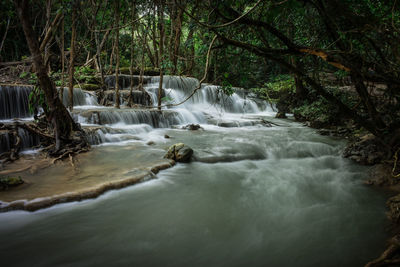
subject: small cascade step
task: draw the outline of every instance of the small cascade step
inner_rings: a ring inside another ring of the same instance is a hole
[[[40,144],[40,140],[39,136],[33,134],[25,130],[20,128],[19,130],[18,128],[18,135],[20,136],[21,140],[21,150],[24,150],[29,149]],[[13,138],[10,135],[8,131],[0,130],[0,154],[4,152],[9,151],[12,146],[11,142],[14,142]]]
[[[90,105],[94,106],[98,105],[97,98],[97,97],[94,93],[85,91],[79,88],[74,88],[73,91],[73,102],[74,106],[81,106]],[[68,88],[63,88],[63,105],[67,106],[69,102],[69,92]],[[62,90],[61,88],[58,88],[58,90]]]
[[[140,80],[140,76],[138,75],[134,75],[132,76],[123,74],[119,74],[118,77],[118,82],[120,89],[129,89],[131,84],[131,80],[133,80],[133,86],[135,87],[139,85]],[[115,87],[115,83],[116,79],[115,75],[109,75],[105,77],[105,82],[106,86],[110,89],[114,89]],[[144,85],[150,82],[152,78],[151,76],[143,76],[143,83]]]
[[[86,133],[88,142],[92,145],[98,145],[104,143],[112,143],[130,140],[141,140],[136,135],[150,132],[153,128],[148,125],[136,125],[139,127],[131,127],[128,129],[123,129],[113,128],[105,126],[84,126],[83,128]]]
[[[32,86],[26,85],[0,85],[0,120],[18,118],[24,118],[33,116],[29,111],[28,102],[29,95],[33,88]]]
[[[133,99],[133,104],[135,104],[145,106],[150,106],[151,104],[151,100],[147,92],[137,90],[133,90],[132,93]],[[107,90],[103,92],[102,93],[102,100],[99,102],[102,104],[108,106],[114,105],[115,101],[115,90]],[[128,103],[129,98],[130,94],[130,90],[120,90],[120,103],[123,105]]]
[[[123,109],[106,108],[108,109],[88,110],[74,110],[73,115],[75,119],[82,123],[101,125],[110,125],[118,123],[129,124],[147,124],[155,128],[159,128],[170,127],[177,124],[184,122],[182,115],[175,111],[171,110],[166,110],[160,111],[156,110],[136,109]]]

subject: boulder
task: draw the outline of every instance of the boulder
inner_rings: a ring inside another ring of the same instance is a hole
[[[171,159],[176,161],[177,162],[183,162],[185,163],[190,162],[191,158],[193,154],[193,149],[182,143],[178,143],[176,144],[175,144],[170,147],[169,148],[167,154],[163,157],[166,158]]]
[[[357,141],[349,144],[344,150],[343,155],[345,158],[349,158],[363,165],[373,165],[382,162],[386,158],[386,154],[384,148],[380,143],[378,139],[371,134],[369,134],[362,137]]]
[[[0,178],[0,188],[4,189],[8,189],[10,187],[14,187],[23,184],[24,182],[21,178],[20,176],[16,177],[8,177]]]
[[[192,130],[191,131],[202,129],[200,128],[202,127],[198,124],[189,124],[187,125],[182,127],[182,129]]]
[[[274,117],[277,118],[287,118],[286,114],[283,112],[277,112],[276,116]]]

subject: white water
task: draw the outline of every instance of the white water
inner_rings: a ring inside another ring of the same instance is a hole
[[[182,106],[172,108],[163,113],[123,108],[119,110],[92,105],[76,106],[74,115],[85,126],[94,127],[95,133],[91,135],[91,142],[96,145],[86,161],[81,163],[82,175],[77,178],[82,180],[93,165],[104,166],[104,171],[96,171],[99,178],[109,174],[110,166],[114,176],[122,175],[133,161],[139,158],[152,159],[162,157],[169,146],[182,141],[194,149],[194,161],[189,164],[180,164],[157,175],[158,179],[121,190],[109,192],[94,200],[65,204],[32,213],[19,211],[0,214],[0,255],[5,266],[361,266],[378,255],[386,243],[384,205],[386,195],[362,185],[366,170],[341,157],[344,141],[318,135],[312,130],[290,120],[274,119],[272,110],[258,107],[255,103],[236,94],[229,98],[218,94],[215,86],[205,85],[193,98]],[[197,85],[197,79],[166,77],[164,86],[171,102],[177,103],[185,98]],[[181,126],[190,123],[200,123],[202,130],[190,131],[171,127],[175,125]],[[156,92],[157,78],[145,87],[150,92]],[[261,119],[268,120],[279,126],[266,127],[259,123]],[[220,127],[216,125],[237,126],[232,128]],[[145,145],[152,140],[154,145]]]

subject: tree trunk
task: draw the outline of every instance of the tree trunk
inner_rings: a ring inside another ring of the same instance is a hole
[[[52,30],[51,27],[51,20],[50,22],[51,16],[51,0],[47,0],[46,3],[46,24],[45,31],[47,36],[47,32]],[[47,70],[48,74],[50,73],[51,69],[49,62],[50,54],[50,44],[51,43],[47,42],[44,49],[45,51],[44,56],[44,60]]]
[[[154,9],[153,24],[153,29],[152,33],[153,37],[153,45],[155,60],[154,58],[155,67],[158,68],[160,67],[159,64],[160,63],[159,56],[157,52],[158,51],[160,51],[157,48],[157,37],[156,35],[157,31],[156,20],[157,14],[156,10],[157,6],[155,1],[154,5]]]
[[[183,13],[183,9],[179,9],[178,12],[176,20],[174,25],[175,27],[175,31],[174,42],[173,51],[172,64],[173,68],[172,72],[173,74],[177,74],[178,68],[178,63],[179,51],[181,40],[182,27]]]
[[[78,2],[74,1],[72,9],[72,17],[71,36],[70,51],[69,72],[69,96],[68,107],[71,112],[72,112],[74,103],[73,102],[73,97],[74,77],[74,69],[75,53],[75,49],[76,29],[76,15],[77,3]]]
[[[32,23],[30,22],[29,11],[30,9],[28,0],[14,0],[18,16],[21,22],[30,52],[32,56],[33,62],[40,86],[44,92],[49,111],[47,115],[47,119],[53,128],[56,142],[56,152],[60,149],[62,144],[62,140],[71,140],[71,135],[73,131],[77,127],[66,108],[63,105],[59,98],[54,84],[49,77],[46,70],[46,66],[44,65],[43,56],[39,48],[39,44],[32,27]]]
[[[65,66],[65,25],[65,18],[63,18],[61,24],[61,83],[60,94],[60,98],[61,102],[63,102],[64,90],[65,82],[64,78],[65,72],[64,74]]]
[[[131,18],[132,22],[131,29],[131,35],[130,54],[131,52],[130,59],[130,77],[131,75],[130,84],[130,92],[129,96],[128,105],[131,106],[133,105],[133,95],[134,80],[132,76],[133,76],[134,56],[134,40],[135,42],[134,31],[135,33],[134,21],[136,17],[136,5],[135,1],[132,2],[131,11]]]
[[[119,82],[119,12],[120,14],[119,7],[119,1],[115,1],[115,17],[116,23],[115,21],[116,26],[115,39],[115,55],[116,59],[115,78],[115,107],[119,109],[120,107],[120,101]]]
[[[158,92],[158,110],[161,110],[161,98],[162,94],[163,78],[163,70],[164,50],[163,52],[164,44],[164,0],[160,0],[160,5],[158,9],[159,23],[160,38],[159,39],[159,65],[158,63],[160,70],[160,78]]]

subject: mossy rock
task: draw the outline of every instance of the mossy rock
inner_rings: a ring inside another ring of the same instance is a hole
[[[286,114],[283,112],[277,112],[276,116],[274,117],[277,118],[283,118],[281,119],[286,118],[287,118]]]
[[[144,75],[147,76],[156,76],[160,75],[160,70],[157,68],[145,68],[144,71]],[[130,75],[130,67],[123,67],[119,69],[121,74],[125,74]],[[133,75],[140,75],[140,69],[134,68],[133,71]]]
[[[0,188],[4,190],[4,189],[8,189],[10,187],[14,187],[23,184],[24,182],[21,178],[20,176],[16,177],[8,177],[0,178]]]
[[[81,88],[82,90],[91,91],[95,91],[100,89],[100,85],[96,84],[82,84],[78,85],[80,84],[73,86],[76,88]]]
[[[101,78],[97,76],[93,75],[80,75],[76,77],[77,79],[80,83],[95,84],[101,84]]]
[[[176,161],[177,162],[181,162],[186,163],[190,162],[191,158],[193,154],[193,150],[189,147],[186,145],[182,143],[178,143],[176,144],[175,144],[170,147],[169,148],[167,154],[163,157],[166,158],[171,159]]]

